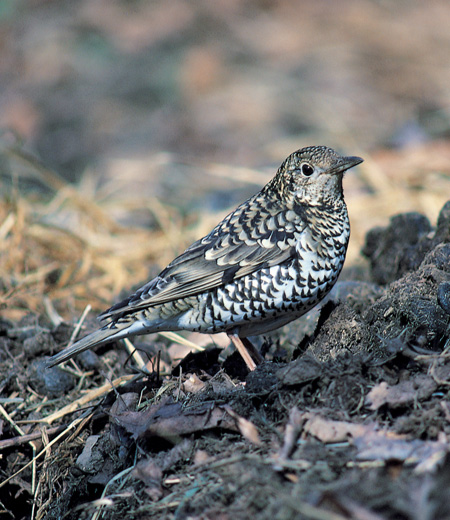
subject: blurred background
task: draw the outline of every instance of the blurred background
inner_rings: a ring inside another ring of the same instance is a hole
[[[365,232],[375,225],[386,224],[393,213],[416,210],[426,214],[433,223],[450,193],[450,9],[449,0],[340,0],[270,1],[216,0],[2,0],[0,7],[0,103],[2,204],[0,234],[3,245],[3,302],[15,317],[28,308],[40,310],[43,292],[62,313],[78,312],[88,300],[101,310],[124,289],[146,279],[214,225],[230,209],[260,188],[289,153],[305,145],[326,144],[345,154],[365,157],[365,163],[345,177],[345,191],[352,222],[352,237],[347,264],[358,263]]]

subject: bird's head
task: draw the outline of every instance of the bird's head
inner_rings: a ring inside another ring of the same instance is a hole
[[[332,149],[324,146],[311,146],[299,150],[291,154],[282,164],[273,180],[267,187],[271,190],[277,190],[286,200],[314,205],[331,205],[337,200],[342,200],[342,179],[345,171],[363,162],[362,158],[341,156]]]

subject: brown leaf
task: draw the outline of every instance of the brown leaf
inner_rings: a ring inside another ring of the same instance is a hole
[[[439,461],[443,460],[444,456],[449,451],[449,447],[446,442],[436,441],[424,441],[416,439],[409,439],[405,436],[398,435],[393,432],[385,431],[368,430],[361,435],[355,436],[353,441],[358,450],[357,458],[361,460],[379,460],[386,461],[393,460],[407,462],[411,464],[418,464],[416,471],[419,473],[432,470]]]
[[[286,426],[283,446],[278,457],[279,459],[284,460],[288,458],[294,450],[297,440],[302,430],[304,424],[306,420],[305,415],[301,413],[297,407],[293,407],[290,412],[289,420]]]
[[[372,410],[376,410],[386,404],[391,408],[396,408],[406,406],[418,400],[427,398],[435,391],[438,385],[431,377],[421,374],[410,380],[401,382],[394,386],[390,386],[384,381],[374,387],[369,393],[366,398],[366,404]]]
[[[205,383],[200,380],[198,376],[194,373],[195,374],[191,374],[189,378],[182,384],[184,392],[187,392],[196,393],[204,389],[205,385]]]
[[[183,435],[215,428],[227,429],[237,431],[236,423],[225,410],[211,403],[202,403],[194,407],[184,408],[182,402],[169,402],[165,401],[142,412],[125,412],[112,417],[116,423],[132,434],[134,439],[146,438],[156,436],[168,439]]]
[[[133,477],[142,481],[146,487],[146,492],[153,501],[160,499],[163,494],[163,490],[161,484],[163,473],[162,469],[158,463],[153,458],[149,457],[149,458],[142,460],[137,464],[132,473]]]
[[[128,410],[135,410],[139,400],[139,394],[135,392],[128,392],[118,395],[116,400],[112,405],[110,411],[111,414],[116,415]]]
[[[262,445],[256,426],[250,421],[240,416],[228,405],[225,405],[221,408],[225,409],[230,416],[235,419],[240,432],[243,436],[245,438],[251,442],[256,445]]]
[[[304,426],[303,430],[321,441],[325,443],[331,443],[347,441],[352,437],[359,435],[364,434],[368,427],[364,425],[351,423],[349,422],[324,419],[320,416],[309,413],[305,413],[304,416],[307,420]]]
[[[415,472],[422,473],[434,470],[444,459],[450,448],[445,439],[437,441],[424,441],[416,439],[411,439],[404,435],[399,435],[394,432],[385,430],[378,430],[376,424],[357,424],[341,421],[331,421],[310,413],[303,413],[303,418],[307,420],[302,430],[311,434],[323,442],[339,442],[347,440],[351,440],[357,449],[357,459],[362,460],[371,460],[386,461],[395,460],[417,465]]]
[[[202,465],[207,463],[210,459],[211,458],[208,453],[204,450],[198,450],[195,452],[194,459],[194,464],[197,465]]]

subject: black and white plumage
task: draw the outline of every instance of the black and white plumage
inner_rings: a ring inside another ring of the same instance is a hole
[[[48,365],[58,364],[91,347],[125,337],[161,331],[187,330],[208,333],[226,332],[243,356],[250,369],[256,365],[246,349],[250,343],[244,338],[273,330],[301,316],[319,302],[330,290],[336,281],[344,262],[350,231],[347,209],[343,197],[342,180],[345,171],[363,161],[360,157],[342,157],[332,149],[322,146],[312,146],[294,152],[283,162],[274,178],[258,193],[249,199],[222,220],[208,235],[194,243],[182,254],[174,260],[156,277],[130,296],[100,315],[100,319],[107,322],[104,326],[51,358]]]

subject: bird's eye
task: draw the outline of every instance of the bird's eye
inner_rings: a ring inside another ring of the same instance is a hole
[[[303,175],[307,177],[311,176],[314,172],[314,168],[309,164],[307,163],[303,163],[301,166],[301,171]]]

